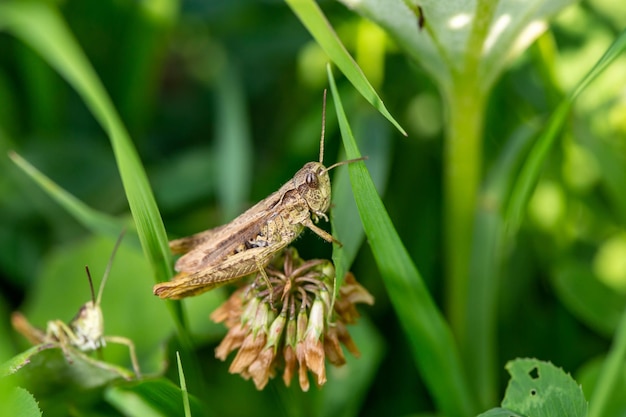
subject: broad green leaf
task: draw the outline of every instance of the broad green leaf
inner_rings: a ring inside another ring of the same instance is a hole
[[[375,188],[364,162],[349,164],[350,177],[355,199],[366,235],[390,298],[410,343],[414,358],[431,393],[439,409],[450,417],[471,415],[476,408],[469,390],[451,331],[432,299],[418,271],[410,258],[395,229]],[[328,75],[344,144],[348,158],[353,159],[361,156],[354,139],[339,97],[330,66],[328,66]]]
[[[19,369],[28,364],[31,357],[36,354],[41,350],[41,345],[36,345],[18,354],[6,361],[0,365],[0,378],[16,373]]]
[[[393,37],[406,54],[425,68],[445,90],[450,90],[455,78],[468,76],[475,77],[481,85],[481,91],[488,91],[510,61],[517,56],[547,28],[546,19],[576,0],[557,0],[553,1],[537,0],[528,1],[506,0],[497,2],[486,0],[456,0],[444,2],[430,0],[417,2],[413,0],[340,0],[345,5],[377,23]],[[416,5],[421,6],[425,27],[419,30],[418,19],[412,9]]]
[[[320,46],[354,86],[361,94],[371,104],[397,128],[402,134],[406,136],[406,132],[391,115],[378,95],[361,70],[340,41],[336,33],[324,15],[322,11],[314,0],[285,0]]]
[[[587,403],[580,387],[572,378],[561,369],[549,363],[533,359],[517,359],[506,364],[506,368],[511,376],[502,404],[503,408],[509,409],[526,416],[541,417],[567,416],[572,417],[587,417]]]
[[[67,347],[64,354],[59,343],[38,345],[16,356],[11,362],[15,363],[22,361],[13,372],[18,374],[20,383],[35,393],[41,392],[43,397],[80,390],[91,389],[102,386],[116,380],[131,380],[134,375],[132,371],[114,364],[95,359],[72,347]]]
[[[478,417],[526,417],[509,410],[501,408],[495,408],[479,415]]]
[[[42,413],[35,398],[34,398],[32,394],[25,389],[20,387],[10,388],[10,392],[6,393],[6,397],[2,401],[2,405],[0,408],[0,417],[11,417],[15,416],[26,417],[41,417]],[[5,396],[3,394],[0,398]]]
[[[139,249],[123,241],[113,262],[106,288],[104,288],[101,305],[104,317],[105,335],[127,337],[135,343],[137,354],[143,373],[161,372],[165,360],[162,344],[172,333],[174,329],[165,304],[151,293],[151,279],[149,266]],[[110,238],[89,238],[61,247],[41,262],[40,268],[41,274],[36,280],[20,310],[35,327],[45,329],[48,320],[61,320],[67,323],[73,318],[81,306],[91,298],[85,267],[89,266],[96,290],[101,280],[115,241]],[[104,357],[107,361],[126,366],[130,365],[128,347],[108,343],[103,350]]]

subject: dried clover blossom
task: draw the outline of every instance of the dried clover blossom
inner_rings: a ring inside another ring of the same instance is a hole
[[[346,361],[340,345],[344,345],[357,358],[360,354],[345,325],[355,323],[359,315],[355,307],[356,303],[373,304],[374,298],[348,272],[333,306],[332,297],[335,280],[335,269],[330,261],[321,259],[302,261],[294,248],[288,248],[265,269],[269,282],[261,278],[261,274],[250,284],[234,292],[229,299],[211,314],[211,319],[225,324],[229,330],[222,342],[216,349],[216,357],[223,360],[233,351],[238,350],[228,371],[238,373],[246,379],[252,379],[257,389],[262,390],[278,370],[282,370],[284,383],[289,386],[297,368],[300,387],[304,392],[309,390],[308,371],[315,375],[317,384],[321,386],[326,382],[325,360],[336,366],[344,365]]]

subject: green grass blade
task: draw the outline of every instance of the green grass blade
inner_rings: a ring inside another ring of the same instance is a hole
[[[614,395],[623,395],[620,393],[616,393],[614,388],[619,384],[619,379],[623,377],[623,371],[626,360],[626,310],[624,310],[617,330],[614,339],[613,344],[606,358],[603,363],[597,379],[597,383],[590,399],[588,417],[599,417],[607,415],[607,410],[611,404],[611,397]]]
[[[110,140],[126,195],[144,253],[150,264],[156,281],[164,281],[170,278],[172,269],[170,252],[164,226],[144,169],[128,133],[96,73],[57,10],[50,4],[41,2],[21,1],[0,4],[0,26],[32,48],[74,88],[106,133]],[[183,325],[182,311],[179,303],[167,302],[176,325],[185,360],[193,364],[198,360],[191,353],[191,341]],[[200,372],[200,367],[191,364],[190,368],[194,375],[189,379],[197,385],[197,393],[204,390],[202,377],[195,373]]]
[[[336,268],[337,284],[334,291],[338,291],[345,277],[345,273],[353,262],[363,242],[365,235],[358,214],[358,210],[352,194],[347,167],[339,167],[332,180],[332,209],[330,213],[332,233],[344,246],[333,245],[333,262]],[[372,117],[375,110],[365,106],[359,113],[354,124],[360,140],[361,148],[368,159],[369,170],[378,191],[385,188],[389,173],[391,160],[390,156],[392,139],[389,124],[379,117]]]
[[[619,36],[600,59],[578,85],[558,106],[550,118],[544,131],[531,150],[516,183],[512,189],[505,219],[508,223],[508,229],[512,236],[521,224],[529,200],[540,175],[543,164],[557,139],[572,106],[574,101],[594,79],[604,71],[626,48],[626,29]]]
[[[54,182],[44,174],[15,152],[9,152],[9,156],[14,163],[20,168],[44,190],[53,199],[75,217],[78,221],[95,234],[101,234],[115,239],[119,235],[121,230],[126,226],[126,222],[101,212],[99,212],[88,206]]]
[[[472,415],[476,408],[462,368],[458,352],[451,331],[430,295],[417,269],[410,258],[393,225],[375,188],[364,162],[349,164],[350,177],[354,195],[363,226],[380,272],[391,300],[409,341],[414,357],[424,379],[440,411],[450,417],[458,417]],[[328,75],[344,144],[348,158],[357,158],[361,156],[351,132],[337,90],[331,70],[329,65]]]
[[[184,411],[185,417],[191,417],[191,410],[189,401],[189,397],[186,385],[186,382],[181,361],[180,354],[176,352],[177,363],[179,375],[180,385],[182,395]]]
[[[0,27],[5,26],[7,30],[35,50],[73,86],[110,138],[128,201],[145,254],[154,270],[156,281],[168,280],[171,272],[171,261],[164,226],[145,172],[134,147],[110,99],[96,74],[57,11],[46,3],[26,2],[12,2],[0,5]]]
[[[373,106],[385,117],[406,137],[407,133],[393,117],[387,109],[373,87],[369,82],[362,71],[343,45],[332,27],[317,4],[314,0],[285,0],[292,10],[311,34],[324,51],[368,102]]]

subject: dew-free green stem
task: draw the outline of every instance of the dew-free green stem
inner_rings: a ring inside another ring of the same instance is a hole
[[[448,114],[444,153],[444,218],[445,260],[447,266],[446,279],[447,312],[451,327],[459,343],[461,355],[474,364],[477,358],[465,355],[468,336],[466,314],[468,306],[473,300],[469,298],[469,270],[473,242],[473,233],[477,196],[481,181],[482,165],[482,142],[484,126],[485,108],[490,87],[481,82],[481,65],[485,41],[498,3],[487,0],[479,0],[476,5],[475,16],[467,42],[463,65],[453,73],[451,86],[446,91],[447,106]],[[488,386],[474,388],[477,393],[490,390]],[[485,376],[489,369],[479,369],[479,374]],[[485,395],[478,395],[483,401]]]
[[[465,338],[464,319],[467,304],[469,260],[471,251],[473,224],[476,202],[476,198],[481,176],[482,152],[482,138],[485,108],[485,98],[478,88],[476,84],[459,80],[448,96],[448,128],[444,153],[444,200],[445,256],[447,268],[447,311],[451,326],[460,342]]]

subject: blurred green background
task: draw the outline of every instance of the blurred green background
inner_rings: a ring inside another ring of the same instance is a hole
[[[285,2],[275,0],[193,1],[68,0],[50,3],[58,9],[107,90],[130,135],[145,168],[170,239],[223,224],[285,183],[305,162],[318,159],[323,88],[327,88],[326,56]],[[563,131],[547,160],[516,239],[504,251],[495,317],[497,336],[494,349],[500,395],[506,386],[505,362],[516,357],[535,357],[555,363],[592,388],[599,357],[606,354],[626,301],[626,59],[622,55],[577,100]],[[25,341],[10,328],[10,311],[20,310],[39,327],[55,317],[67,321],[90,296],[83,266],[88,264],[98,283],[113,245],[113,238],[94,235],[46,194],[6,156],[12,149],[92,209],[128,220],[129,209],[108,138],[75,91],[42,58],[13,36],[0,34],[0,363],[26,348]],[[438,305],[446,312],[446,257],[444,249],[444,140],[448,111],[436,81],[380,28],[336,1],[319,1],[324,13],[391,113],[409,134],[404,138],[335,71],[345,108],[362,151],[372,159],[370,168],[395,227]],[[208,315],[224,297],[222,289],[184,302],[196,350],[204,392],[189,392],[202,398],[210,415],[414,415],[433,412],[433,405],[386,292],[367,244],[363,244],[350,270],[376,298],[375,306],[361,309],[364,319],[352,332],[363,356],[347,365],[350,372],[332,370],[327,387],[305,395],[283,387],[279,377],[259,394],[250,383],[227,373],[227,366],[212,357],[224,329],[208,321]],[[510,63],[486,98],[482,156],[483,178],[492,178],[513,143],[542,127],[566,92],[571,91],[619,34],[626,22],[626,6],[610,0],[591,0],[570,5],[551,18],[548,30]],[[164,371],[178,385],[171,342],[175,327],[164,303],[151,294],[155,274],[132,237],[123,244],[104,295],[103,307],[108,333],[135,339],[144,372],[155,376]],[[335,112],[329,108],[326,123],[326,165],[344,159]],[[331,257],[332,247],[307,231],[295,244],[303,258]],[[117,415],[115,390],[77,407],[86,415]],[[127,352],[114,349],[110,355],[125,363]],[[489,194],[479,194],[479,205],[489,206]],[[487,243],[473,239],[473,249]],[[613,416],[625,410],[617,404]],[[426,36],[415,26],[415,36]]]

